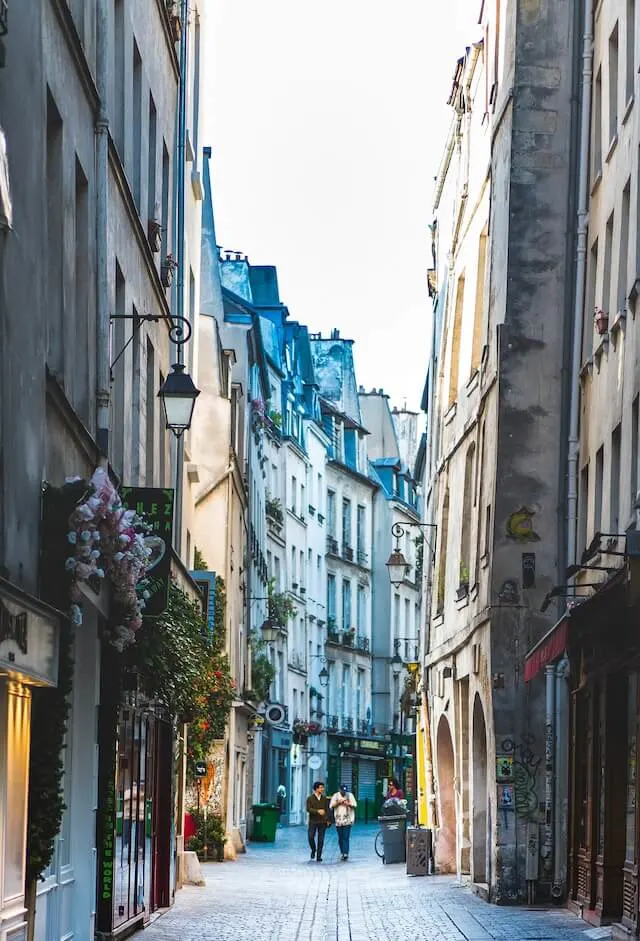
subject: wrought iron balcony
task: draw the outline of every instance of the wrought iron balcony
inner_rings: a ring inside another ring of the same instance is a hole
[[[8,31],[8,0],[0,0],[0,36],[6,35]]]
[[[339,727],[339,717],[336,715],[331,715],[327,714],[325,718],[325,728],[329,731],[337,731]]]
[[[368,554],[362,549],[358,547],[357,554],[357,561],[359,565],[363,566],[367,566],[368,562]]]
[[[354,725],[352,717],[346,716],[342,716],[342,731],[349,733],[353,732]]]
[[[334,555],[339,555],[339,551],[338,542],[335,538],[331,536],[327,536],[327,553]]]
[[[358,634],[356,638],[356,647],[360,650],[367,653],[370,651],[370,643],[369,639],[366,635]]]
[[[343,543],[343,558],[348,561],[352,562],[354,557],[354,553],[353,548],[345,543]]]

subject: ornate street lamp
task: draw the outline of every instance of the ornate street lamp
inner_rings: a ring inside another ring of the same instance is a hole
[[[327,688],[329,681],[329,673],[326,667],[327,666],[323,666],[319,674],[319,681],[322,687]]]
[[[173,365],[172,372],[168,375],[158,393],[158,397],[162,400],[167,428],[171,430],[178,439],[190,427],[196,399],[200,393],[189,374],[185,372],[185,364],[178,363]]]
[[[406,533],[409,527],[416,527],[422,529],[433,529],[437,531],[437,524],[431,524],[407,521],[403,523],[394,523],[391,530],[392,536],[396,539],[396,544],[386,564],[389,574],[391,584],[396,588],[400,586],[408,574],[411,567],[405,558],[400,548],[400,540]],[[435,548],[431,546],[425,538],[425,541],[429,547],[433,556]]]
[[[272,643],[278,638],[280,632],[278,628],[273,625],[271,621],[268,619],[263,622],[261,627],[262,637],[267,644]]]
[[[399,677],[402,672],[404,668],[404,663],[402,659],[399,654],[397,648],[391,661],[391,667],[394,677]]]

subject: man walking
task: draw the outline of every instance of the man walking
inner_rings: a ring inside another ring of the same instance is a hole
[[[307,798],[306,807],[308,815],[308,839],[311,852],[311,860],[315,859],[321,863],[326,829],[330,824],[329,815],[329,801],[324,792],[325,787],[323,782],[317,781],[313,785],[313,793]],[[316,844],[316,833],[317,835],[317,847]]]
[[[346,784],[342,784],[339,791],[331,797],[330,808],[334,813],[334,819],[336,826],[342,862],[348,859],[350,847],[350,836],[351,828],[355,820],[355,809],[357,804],[353,794],[348,789]]]

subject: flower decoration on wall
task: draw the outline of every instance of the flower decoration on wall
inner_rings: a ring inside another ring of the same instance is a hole
[[[147,595],[145,574],[151,551],[145,544],[145,536],[150,530],[144,519],[133,511],[124,508],[117,491],[106,470],[100,467],[94,472],[84,497],[75,506],[70,516],[67,537],[71,550],[65,565],[71,576],[71,621],[77,626],[82,625],[81,584],[108,579],[112,589],[112,608],[115,615],[110,633],[111,643],[120,651],[134,641],[136,632],[141,625]]]

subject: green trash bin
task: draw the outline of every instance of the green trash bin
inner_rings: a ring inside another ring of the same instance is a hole
[[[253,814],[253,821],[252,840],[262,842],[275,842],[277,825],[279,814],[279,809],[276,805],[267,803],[254,804],[252,808]]]

